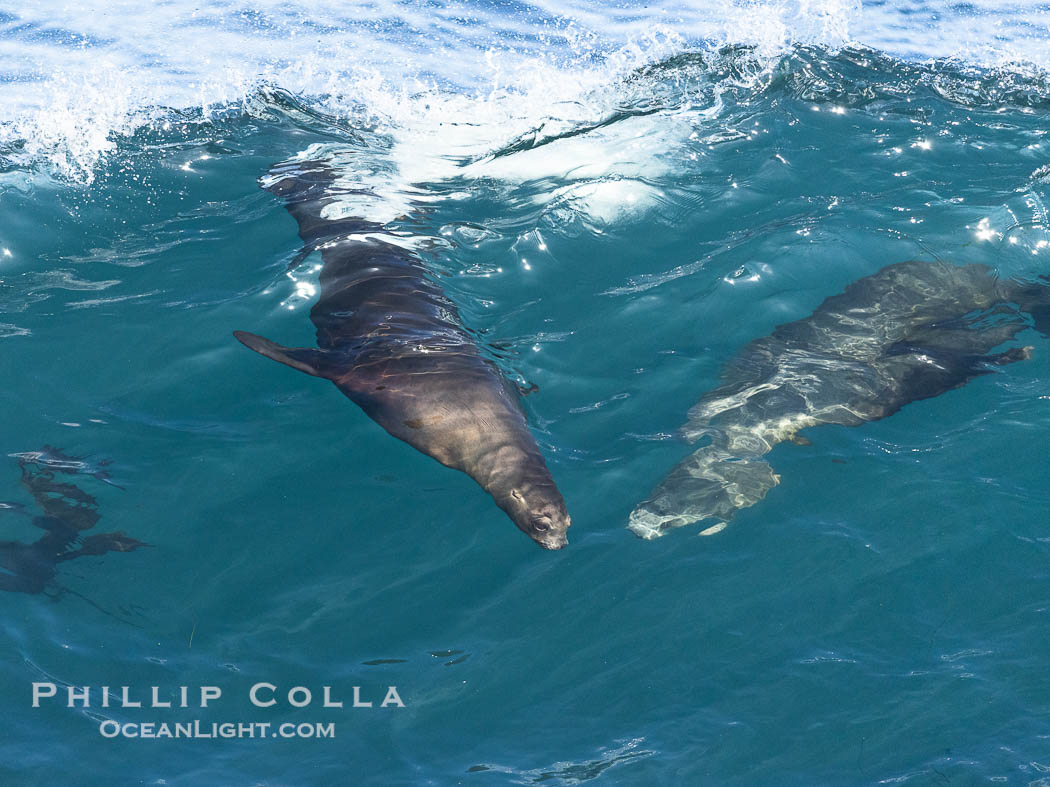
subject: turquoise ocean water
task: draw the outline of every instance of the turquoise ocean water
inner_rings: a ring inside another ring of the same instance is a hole
[[[67,547],[90,553],[91,537],[120,532],[135,549],[3,567],[7,581],[38,577],[41,592],[4,592],[0,783],[13,785],[984,784],[1050,784],[1050,343],[1030,329],[1019,337],[1034,356],[872,424],[808,430],[812,446],[781,444],[768,456],[782,483],[709,539],[690,526],[648,543],[625,530],[628,514],[690,449],[675,433],[739,348],[887,264],[909,259],[987,263],[1005,278],[1050,275],[1050,11],[1038,4],[619,4],[577,3],[161,4],[0,11],[0,533],[7,556],[41,538],[41,501],[76,502],[98,520]],[[425,259],[479,342],[512,380],[539,388],[522,402],[573,518],[568,549],[549,553],[534,546],[472,481],[391,438],[332,386],[249,353],[230,334],[248,329],[289,345],[312,345],[319,254],[288,271],[300,248],[294,220],[258,182],[269,168],[316,143],[351,151],[370,217],[385,222]],[[333,724],[334,737],[150,739],[103,736],[103,725],[197,722]],[[118,707],[121,685],[146,706],[190,686],[190,708]],[[260,682],[276,685],[277,705],[254,707],[248,689]],[[92,686],[91,707],[66,707],[65,687]],[[32,683],[54,683],[59,696],[32,708]],[[293,686],[309,688],[314,702],[297,709],[286,698]],[[223,697],[200,708],[199,686],[219,686]],[[393,685],[406,707],[377,707]],[[355,685],[374,708],[351,708]],[[345,707],[322,707],[324,685]]]

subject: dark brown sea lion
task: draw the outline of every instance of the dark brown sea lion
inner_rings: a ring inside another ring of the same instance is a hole
[[[359,189],[340,187],[338,173],[328,160],[298,160],[273,168],[265,187],[285,199],[287,209],[297,221],[305,255],[316,249],[321,251],[320,296],[311,311],[319,348],[287,348],[254,334],[237,331],[235,337],[254,351],[309,374],[328,379],[388,432],[445,465],[464,472],[480,484],[521,530],[546,549],[564,548],[571,519],[521,410],[518,392],[482,354],[461,325],[457,308],[430,277],[417,254],[392,242],[397,239],[381,224],[360,218],[338,216],[338,202],[362,193]]]

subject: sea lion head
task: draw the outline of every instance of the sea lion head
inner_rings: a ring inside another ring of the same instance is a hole
[[[558,489],[550,479],[536,483],[523,482],[514,486],[501,506],[520,529],[542,547],[552,550],[560,549],[567,545],[567,530],[571,523],[564,501]]]

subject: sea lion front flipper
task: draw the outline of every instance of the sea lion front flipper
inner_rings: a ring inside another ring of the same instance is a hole
[[[1030,345],[1028,346],[1011,348],[1010,350],[986,356],[986,362],[995,365],[1004,365],[1020,361],[1031,359],[1034,347]]]
[[[58,561],[63,561],[82,556],[99,556],[109,552],[129,552],[141,547],[148,547],[152,545],[127,536],[120,531],[111,533],[97,534],[84,538],[79,549],[59,555]]]
[[[282,346],[266,338],[245,331],[234,331],[235,338],[249,348],[271,359],[287,365],[298,370],[318,377],[327,378],[331,377],[330,371],[332,365],[326,351],[310,348],[290,348]]]

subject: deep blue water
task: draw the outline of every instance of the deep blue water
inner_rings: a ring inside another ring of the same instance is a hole
[[[1047,9],[1036,5],[720,5],[706,13],[674,7],[518,4],[191,7],[174,4],[116,12],[18,11],[0,14],[0,403],[0,540],[29,544],[43,535],[24,473],[45,472],[91,496],[99,520],[68,548],[114,531],[148,545],[60,562],[41,593],[4,593],[2,784],[879,784],[1041,784],[1050,770],[1050,461],[1050,343],[1031,329],[1019,337],[1034,356],[865,426],[809,429],[810,446],[779,444],[769,457],[782,482],[714,537],[696,538],[697,525],[645,543],[625,529],[628,514],[691,448],[674,434],[738,349],[889,263],[910,259],[990,264],[1000,276],[1031,280],[1050,273],[1050,85],[1044,65]],[[482,345],[512,380],[539,387],[522,404],[574,520],[568,549],[547,553],[531,543],[472,481],[393,439],[331,386],[249,353],[230,334],[241,328],[308,347],[319,254],[287,272],[300,247],[294,220],[258,182],[269,168],[316,143],[347,151],[374,197],[361,207],[419,251]],[[99,732],[102,722],[334,723],[335,739],[107,739]],[[170,700],[189,685],[192,708],[98,708],[103,685]],[[377,705],[393,684],[407,707],[352,709],[353,685]],[[259,681],[279,686],[277,707],[255,708],[247,693]],[[47,446],[86,463],[77,474],[55,471],[56,454],[25,458]],[[94,686],[90,709],[65,707],[64,686]],[[61,696],[32,709],[32,682],[55,682]],[[297,710],[284,699],[292,686],[308,686],[315,702]],[[199,686],[220,686],[222,699],[199,708]],[[323,685],[347,706],[321,708]]]

